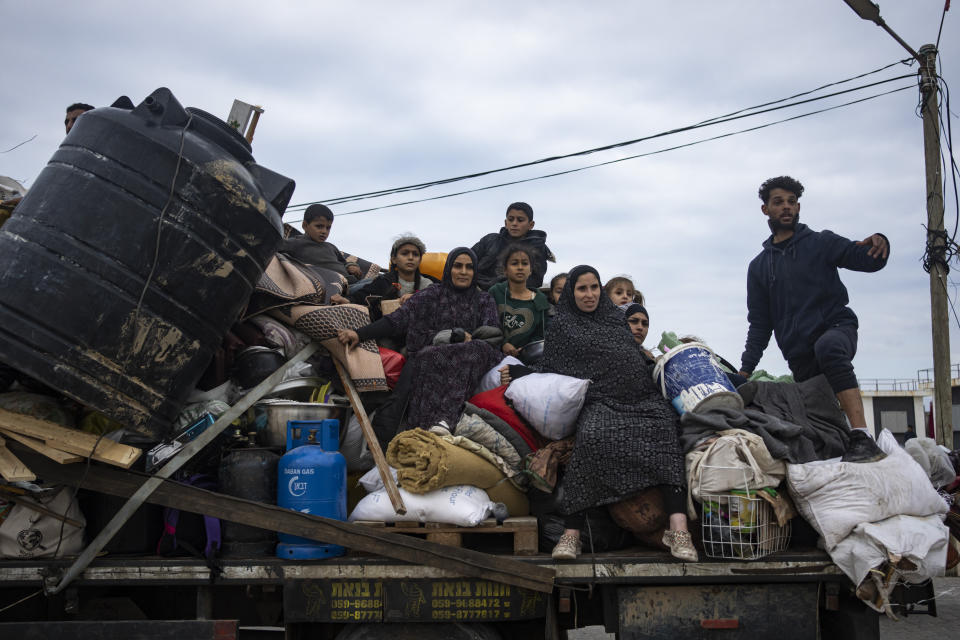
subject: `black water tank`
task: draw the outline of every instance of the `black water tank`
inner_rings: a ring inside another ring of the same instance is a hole
[[[0,230],[0,360],[139,431],[163,437],[228,330],[242,312],[255,284],[281,241],[281,216],[293,192],[295,182],[255,164],[246,140],[220,120],[198,109],[184,109],[168,90],[161,87],[132,110],[108,107],[86,112],[74,126],[8,222]]]

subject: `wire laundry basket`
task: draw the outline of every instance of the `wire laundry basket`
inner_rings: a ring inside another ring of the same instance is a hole
[[[735,489],[728,492],[706,494],[701,492],[701,527],[703,545],[707,556],[713,558],[755,560],[787,548],[791,534],[791,523],[780,526],[770,503],[760,496],[760,491],[774,491],[770,489],[749,489],[745,481],[742,489]],[[701,473],[708,473],[712,467],[705,466]],[[728,472],[733,470],[725,467],[716,469]]]

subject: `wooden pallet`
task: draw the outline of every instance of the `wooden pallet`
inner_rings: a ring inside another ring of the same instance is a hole
[[[476,527],[464,527],[442,523],[432,522],[423,523],[417,522],[405,522],[387,523],[375,521],[355,521],[354,524],[378,528],[397,533],[426,535],[427,541],[462,548],[462,534],[512,534],[514,555],[534,555],[538,553],[538,529],[536,516],[506,518],[499,526],[494,518],[481,521]]]

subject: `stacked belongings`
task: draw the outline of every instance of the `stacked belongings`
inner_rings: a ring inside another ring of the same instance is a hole
[[[876,440],[883,455],[877,460],[858,460],[850,455],[851,432],[826,379],[821,376],[799,383],[750,382],[737,388],[746,405],[743,410],[721,408],[701,413],[686,412],[681,418],[681,440],[687,452],[703,449],[715,437],[729,435],[725,430],[734,428],[752,434],[754,461],[744,465],[743,474],[755,481],[758,472],[769,473],[765,456],[756,454],[761,443],[771,459],[785,464],[787,488],[799,513],[821,536],[821,544],[844,573],[858,586],[857,595],[875,609],[893,616],[888,595],[899,581],[917,584],[944,572],[948,532],[942,521],[948,505],[936,492],[923,468],[884,430]],[[726,517],[732,523],[735,513],[704,503],[704,515]],[[693,488],[697,479],[687,476]],[[688,463],[697,460],[688,454]]]
[[[387,462],[396,470],[397,481],[408,512],[402,517],[394,513],[384,495],[377,491],[363,498],[351,514],[350,520],[377,520],[388,522],[411,520],[442,522],[474,526],[492,513],[501,517],[528,515],[529,509],[525,495],[510,479],[507,474],[515,472],[501,458],[482,445],[462,436],[454,436],[444,429],[438,429],[439,433],[418,428],[400,433],[391,441],[386,453]],[[451,508],[457,497],[462,496],[486,504],[490,511],[476,513],[465,522],[456,521],[457,515]],[[497,502],[504,505],[503,511],[495,512],[494,506]],[[386,507],[382,512],[373,510],[378,503]],[[417,505],[425,505],[419,512]]]

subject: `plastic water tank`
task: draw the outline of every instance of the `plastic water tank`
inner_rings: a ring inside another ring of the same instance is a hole
[[[314,515],[345,521],[347,516],[346,497],[346,460],[338,451],[339,420],[328,419],[320,421],[288,421],[287,453],[281,457],[278,467],[277,504],[281,507]],[[281,533],[276,555],[281,558],[302,559],[316,559],[342,555],[345,551],[344,547]]]
[[[158,89],[133,109],[101,107],[81,116],[0,232],[0,360],[132,428],[161,437],[165,435],[228,330],[242,312],[260,276],[282,240],[281,215],[293,193],[294,181],[255,164],[247,141],[223,121],[198,109],[183,108],[167,88]]]

